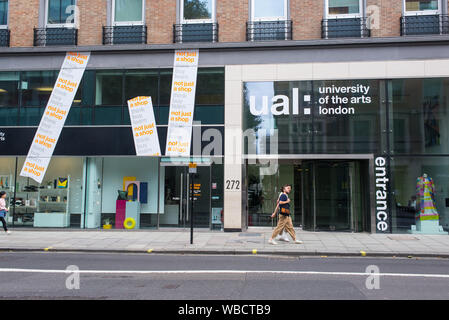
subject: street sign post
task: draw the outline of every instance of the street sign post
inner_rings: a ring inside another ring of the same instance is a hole
[[[193,244],[193,238],[194,218],[194,177],[197,172],[197,165],[198,164],[190,162],[189,164],[190,184],[191,182],[190,190],[190,194],[191,208],[190,212],[191,212],[190,216],[191,222],[190,241],[191,244]]]

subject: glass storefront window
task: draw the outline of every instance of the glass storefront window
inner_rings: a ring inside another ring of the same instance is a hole
[[[212,19],[213,3],[216,0],[183,0],[183,10],[184,20],[208,20]]]
[[[20,111],[20,125],[38,125],[40,121],[45,107],[53,90],[57,77],[57,71],[29,71],[27,72],[22,72],[20,86],[22,90],[22,103]]]
[[[0,75],[0,125],[10,126],[17,125],[18,115],[18,103],[19,95],[18,91],[19,79],[19,72],[1,72]]]
[[[410,232],[412,225],[416,224],[418,215],[422,209],[424,215],[433,215],[440,225],[447,231],[449,230],[449,157],[395,157],[391,162],[391,169],[393,180],[392,196],[393,206],[392,224],[393,228],[393,233],[404,232]],[[418,183],[418,178],[426,176],[433,181],[433,191],[427,200]]]
[[[359,14],[360,12],[360,0],[328,0],[328,11],[329,15]]]
[[[449,79],[435,78],[437,79],[400,79],[391,81],[391,117],[390,125],[393,132],[391,137],[393,149],[394,154],[449,154],[449,132],[445,129],[446,125],[449,121]]]
[[[73,11],[67,8],[75,5],[76,0],[48,0],[48,18],[47,20],[48,24],[60,24],[73,23],[73,21],[68,21],[68,19],[73,13]]]
[[[123,98],[123,71],[97,71],[96,76],[96,89],[95,100],[94,123],[98,125],[108,125],[121,124],[122,120],[122,115],[124,103]]]
[[[83,209],[83,158],[77,157],[53,157],[46,172],[43,182],[39,185],[33,180],[27,177],[21,177],[20,172],[26,157],[19,157],[16,174],[15,203],[11,208],[13,220],[10,221],[14,227],[24,226],[33,227],[55,227],[59,228],[74,227],[80,228]]]

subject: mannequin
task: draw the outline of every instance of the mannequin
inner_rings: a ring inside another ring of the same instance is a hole
[[[432,178],[428,177],[428,176],[425,172],[422,177],[418,177],[417,180],[416,190],[417,196],[420,201],[420,209],[417,213],[416,220],[439,220],[439,216],[435,204],[435,199],[434,195],[435,191],[435,187]]]

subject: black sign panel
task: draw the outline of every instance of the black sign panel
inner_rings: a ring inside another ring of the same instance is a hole
[[[62,131],[54,152],[54,156],[99,156],[136,155],[133,137],[131,127],[65,127]],[[37,128],[4,128],[0,130],[2,139],[0,142],[0,156],[26,156],[28,152]],[[161,150],[165,155],[165,150],[167,131],[167,127],[158,127],[158,132]],[[222,141],[224,142],[224,127],[213,127],[221,136]],[[201,150],[211,141],[201,141]],[[213,128],[205,126],[201,128],[202,137],[205,130]],[[222,156],[224,149],[222,143],[220,152]],[[193,135],[192,147],[195,142],[195,135]]]

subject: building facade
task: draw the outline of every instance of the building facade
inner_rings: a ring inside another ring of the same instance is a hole
[[[139,204],[139,228],[189,227],[191,219],[189,191],[193,187],[187,164],[192,160],[198,164],[198,174],[193,182],[195,226],[227,231],[241,231],[251,227],[272,227],[271,216],[282,184],[292,184],[293,225],[314,231],[385,232],[397,233],[418,232],[439,234],[449,230],[449,25],[447,0],[247,0],[243,1],[197,0],[0,0],[0,189],[7,191],[11,207],[7,220],[14,226],[96,228],[115,223],[118,191],[125,190],[124,179],[147,182],[147,199]],[[199,49],[200,54],[196,93],[191,158],[136,157],[126,100],[142,95],[152,97],[162,154],[165,148],[173,69],[174,51],[180,49]],[[91,52],[91,57],[48,169],[41,186],[19,174],[67,51]]]

